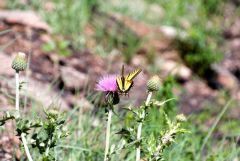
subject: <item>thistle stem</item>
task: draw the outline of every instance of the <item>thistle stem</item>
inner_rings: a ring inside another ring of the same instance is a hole
[[[16,85],[16,97],[15,104],[15,108],[18,113],[19,117],[20,116],[19,107],[19,72],[17,72],[15,73]]]
[[[152,92],[149,92],[147,99],[145,103],[146,106],[148,106],[150,102],[152,96]]]
[[[17,70],[15,75],[16,83],[16,97],[15,104],[15,108],[18,113],[18,117],[20,117],[19,102],[19,73]],[[27,157],[29,161],[33,161],[33,160],[29,151],[29,150],[26,139],[24,133],[23,134],[22,132],[21,137],[24,147]]]
[[[24,147],[27,157],[29,161],[33,161],[32,157],[31,156],[30,151],[29,151],[26,139],[24,133],[23,134],[22,132],[21,137]]]
[[[107,123],[106,136],[105,151],[104,161],[108,161],[109,146],[110,144],[110,131],[111,123],[112,113],[112,109],[110,108],[108,112],[108,118]]]
[[[141,135],[143,123],[143,121],[145,117],[145,109],[144,112],[142,114],[141,119],[142,119],[138,126],[137,133],[137,140],[140,140],[141,139]],[[141,149],[140,145],[139,145],[136,150],[136,161],[140,161],[141,155]],[[146,106],[148,106],[150,102],[152,96],[152,92],[149,92],[147,98],[146,102],[145,103]]]

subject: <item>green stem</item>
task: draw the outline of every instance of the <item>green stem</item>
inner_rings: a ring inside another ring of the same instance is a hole
[[[141,119],[142,119],[138,126],[137,133],[137,140],[140,140],[141,138],[141,134],[143,123],[143,121],[145,117],[145,110],[142,114]],[[141,157],[141,148],[140,143],[136,150],[136,161],[140,161]],[[150,102],[152,96],[152,92],[149,92],[147,98],[146,102],[145,103],[146,106],[148,106]]]
[[[20,117],[19,102],[19,72],[16,72],[15,76],[16,82],[16,97],[15,104],[15,108],[18,113],[18,117]],[[33,161],[33,160],[29,151],[29,150],[25,136],[24,132],[23,134],[22,132],[21,137],[24,147],[27,157],[29,161]]]
[[[140,142],[140,140],[136,140],[134,141],[129,143],[124,145],[124,146],[118,149],[117,149],[111,153],[112,154],[110,155],[115,154],[121,151],[122,150],[132,146]]]
[[[27,157],[29,161],[33,161],[33,160],[30,153],[27,143],[24,133],[23,134],[22,132],[21,137],[24,147]]]
[[[112,108],[110,108],[108,112],[107,128],[106,131],[106,139],[105,150],[104,161],[108,161],[109,148],[110,142],[110,130],[111,124],[112,112]]]
[[[19,106],[19,72],[16,72],[15,76],[16,82],[16,97],[15,104],[15,108],[18,113],[19,118],[20,117]]]
[[[49,154],[49,150],[50,148],[49,147],[51,143],[51,139],[49,139],[47,144],[46,153],[45,153],[47,157]]]

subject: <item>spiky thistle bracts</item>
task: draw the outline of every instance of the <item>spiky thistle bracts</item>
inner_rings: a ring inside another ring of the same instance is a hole
[[[151,77],[147,83],[147,88],[149,92],[159,91],[157,90],[159,90],[161,85],[161,81],[159,77],[160,76],[155,75]]]
[[[27,59],[26,54],[22,52],[18,52],[14,59],[12,63],[12,67],[16,72],[23,71],[27,68]]]

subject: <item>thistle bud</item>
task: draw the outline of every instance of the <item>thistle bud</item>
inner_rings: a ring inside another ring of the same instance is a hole
[[[176,116],[176,120],[180,122],[184,122],[187,121],[187,120],[184,114],[180,114]]]
[[[156,75],[154,77],[153,75],[147,83],[147,88],[149,92],[151,92],[158,91],[161,85],[161,81],[159,77]]]
[[[12,63],[12,67],[15,71],[16,69],[16,72],[23,71],[26,69],[27,65],[27,63],[26,54],[21,52],[18,52]]]

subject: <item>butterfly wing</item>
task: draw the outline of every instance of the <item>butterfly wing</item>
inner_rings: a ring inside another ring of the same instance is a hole
[[[121,92],[124,92],[125,90],[125,86],[123,85],[125,85],[124,81],[125,83],[124,70],[124,65],[122,65],[122,67],[121,76],[118,76],[116,80],[118,88]]]
[[[127,81],[132,81],[141,71],[141,69],[137,69],[127,75],[126,78]]]
[[[141,69],[137,69],[127,75],[125,78],[124,85],[125,93],[126,93],[130,90],[133,85],[133,80],[141,71]]]
[[[126,93],[130,90],[133,85],[133,81],[131,81],[125,80],[124,83],[124,93]]]
[[[118,76],[116,80],[118,88],[120,91],[124,91],[125,90],[124,86],[125,78],[121,76]]]
[[[118,88],[121,93],[125,93],[125,94],[130,90],[133,85],[133,80],[141,71],[141,69],[137,69],[130,73],[126,76],[124,76],[124,66],[122,66],[122,71],[121,76],[118,76],[116,80]]]

